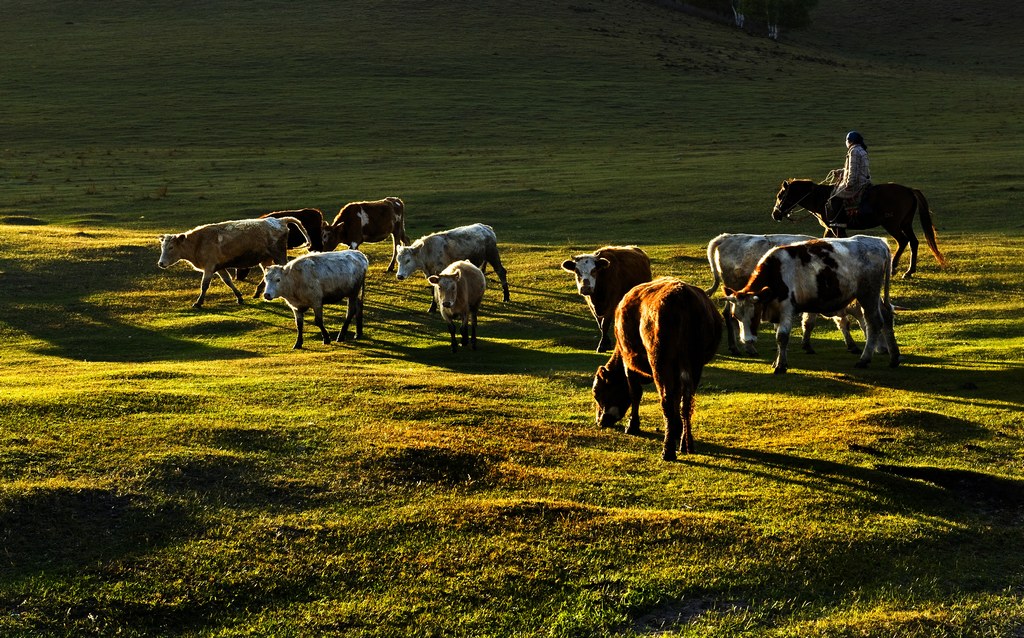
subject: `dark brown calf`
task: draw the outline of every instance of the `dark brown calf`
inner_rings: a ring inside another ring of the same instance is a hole
[[[340,245],[356,250],[363,242],[379,242],[391,235],[393,246],[393,254],[387,272],[395,270],[398,244],[406,245],[410,243],[405,231],[405,204],[399,197],[388,197],[383,200],[347,203],[339,212],[330,225],[325,225],[323,231],[323,250],[332,251]]]
[[[307,209],[278,211],[262,214],[259,219],[272,218],[293,217],[300,221],[308,234],[310,251],[323,252],[323,240],[322,240],[324,221],[322,212],[314,208]],[[293,225],[289,225],[288,248],[295,248],[307,243],[305,236]],[[249,268],[240,268],[236,270],[234,279],[238,281],[245,280],[250,270]]]
[[[615,319],[616,348],[607,364],[597,369],[592,392],[598,405],[597,420],[600,427],[613,426],[625,416],[626,409],[630,408],[630,418],[626,433],[637,434],[640,430],[638,410],[642,394],[642,385],[653,381],[659,394],[666,427],[662,458],[675,461],[678,450],[684,453],[694,453],[691,423],[694,410],[694,397],[705,364],[713,358],[721,340],[724,322],[722,316],[703,290],[674,278],[664,277],[634,287],[626,294],[616,310]]]

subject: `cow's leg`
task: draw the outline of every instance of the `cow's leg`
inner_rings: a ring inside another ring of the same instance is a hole
[[[470,311],[471,313],[471,346],[474,351],[476,350],[477,336],[477,331],[478,309],[475,308]]]
[[[457,332],[456,326],[454,320],[448,320],[448,326],[450,334],[451,347],[453,353],[458,353],[458,344],[456,336]]]
[[[691,427],[695,404],[695,397],[692,389],[688,387],[683,387],[681,413],[683,427],[683,432],[682,439],[680,443],[680,451],[684,453],[691,454],[695,453],[695,449]]]
[[[238,304],[243,304],[244,302],[242,295],[232,281],[229,272],[226,270],[221,270],[216,273],[223,282],[231,289],[235,296]]]
[[[743,356],[738,346],[738,322],[735,318],[733,312],[733,304],[727,301],[723,310],[723,316],[725,321],[728,343],[728,348],[730,353],[736,356]]]
[[[664,436],[662,459],[668,461],[674,461],[677,457],[677,451],[680,447],[682,442],[681,438],[683,434],[683,421],[681,415],[681,402],[680,383],[678,378],[672,378],[670,382],[671,387],[666,387],[659,382],[664,379],[657,379],[661,403],[661,407],[665,422],[665,438]]]
[[[641,380],[634,375],[630,374],[628,368],[625,373],[631,402],[630,415],[628,424],[624,431],[626,434],[637,435],[641,433],[639,414],[639,408],[643,391]]]
[[[900,354],[894,333],[894,313],[891,305],[883,302],[880,305],[880,311],[882,319],[883,335],[890,359],[889,366],[893,368],[897,367],[900,363]]]
[[[466,346],[469,345],[469,324],[470,314],[468,310],[467,313],[461,316],[462,321],[460,329],[461,341],[462,346]]]
[[[850,353],[860,354],[860,349],[856,344],[852,337],[850,316],[845,310],[839,315],[833,319],[837,327],[841,332],[847,349]]]
[[[491,265],[498,276],[502,286],[503,292],[503,301],[506,302],[510,301],[509,288],[507,281],[507,271],[501,263],[500,256],[496,246],[492,248],[489,248],[486,260]]]
[[[341,329],[338,334],[337,341],[341,342],[345,340],[347,335],[348,329],[352,321],[360,315],[356,314],[362,312],[359,303],[358,292],[348,297],[346,315]],[[356,337],[361,336],[361,330],[359,326],[359,321],[357,318],[357,328]]]
[[[213,274],[212,272],[204,272],[202,277],[200,289],[200,295],[192,305],[193,308],[201,308],[205,300],[205,297],[209,287]]]
[[[395,271],[397,264],[397,248],[399,241],[397,236],[395,232],[392,233],[393,252],[391,260],[387,268],[386,272],[391,272]]]
[[[865,343],[859,359],[855,365],[860,369],[868,366],[883,330],[883,323],[880,300],[876,291],[869,299],[857,299],[863,310],[864,317]]]
[[[612,332],[614,321],[607,317],[597,317],[597,322],[600,330],[601,336],[597,349],[598,354],[599,353],[607,352],[610,348],[612,343],[611,331]]]
[[[304,321],[303,317],[305,310],[297,308],[293,310],[294,319],[297,331],[297,337],[292,349],[303,349],[303,339]]]
[[[776,333],[776,339],[778,351],[776,359],[772,366],[775,374],[781,374],[786,373],[788,366],[788,361],[787,352],[793,318],[790,311],[784,309],[781,311],[780,321]]]
[[[355,314],[356,328],[355,336],[357,340],[362,338],[363,326],[364,296],[365,291],[361,297],[358,293],[349,300],[349,310],[351,311],[354,302],[356,310]]]
[[[801,346],[804,351],[809,354],[816,354],[811,343],[810,337],[817,320],[817,313],[804,313],[802,317],[801,327],[802,329]]]
[[[323,305],[322,303],[313,306],[314,320],[314,324],[319,328],[321,335],[324,344],[330,344],[332,340],[324,325],[323,316]]]

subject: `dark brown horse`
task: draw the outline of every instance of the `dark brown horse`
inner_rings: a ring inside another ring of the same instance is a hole
[[[874,185],[866,193],[865,202],[872,212],[858,223],[850,223],[849,230],[857,230],[881,226],[897,241],[898,247],[893,256],[891,266],[894,274],[900,257],[909,243],[911,250],[910,266],[902,277],[909,278],[916,272],[918,241],[913,229],[913,217],[918,212],[928,246],[940,265],[946,265],[946,259],[938,249],[929,205],[921,191],[893,183]],[[820,184],[808,179],[789,179],[782,182],[772,214],[773,219],[777,221],[790,216],[794,209],[802,207],[815,216],[820,224],[826,229],[824,236],[845,237],[847,228],[829,226],[824,219],[827,202],[832,195],[833,185]]]

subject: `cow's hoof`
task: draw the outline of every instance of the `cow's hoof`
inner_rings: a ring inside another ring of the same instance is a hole
[[[638,436],[641,434],[641,430],[639,426],[635,425],[631,425],[624,428],[624,433],[628,435]]]
[[[855,367],[860,368],[867,368],[869,364],[869,362],[861,360],[860,360],[855,363]]]
[[[295,350],[304,350],[303,345],[299,344],[295,344],[292,349]]]
[[[802,348],[806,354],[814,355],[817,354],[813,347],[809,346],[805,346]]]
[[[862,349],[858,347],[854,346],[852,346],[847,348],[850,353],[854,354],[859,355],[862,353]]]
[[[677,460],[677,455],[675,451],[670,449],[665,449],[667,450],[663,450],[662,456],[662,460],[671,462]]]
[[[731,354],[735,356],[743,356],[743,352],[736,347],[732,346],[728,348],[730,353]]]
[[[784,374],[787,372],[787,368],[782,366],[779,366],[774,368],[773,372],[777,375]]]
[[[758,356],[758,351],[753,347],[747,347],[746,350],[747,354],[751,356]]]
[[[889,365],[890,368],[895,368],[899,366],[901,362],[901,357],[897,357],[895,358],[890,360]]]

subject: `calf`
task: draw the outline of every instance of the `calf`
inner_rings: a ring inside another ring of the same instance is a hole
[[[363,300],[365,293],[365,279],[368,268],[368,258],[361,252],[354,249],[340,252],[311,253],[301,256],[282,266],[275,265],[268,267],[264,276],[265,289],[264,298],[269,301],[281,297],[292,310],[297,330],[297,339],[292,349],[301,349],[303,345],[303,320],[305,311],[312,308],[314,313],[314,323],[320,330],[325,345],[331,343],[331,338],[325,328],[323,320],[323,305],[338,303],[347,300],[347,313],[343,326],[338,334],[337,341],[344,341],[348,327],[354,318],[356,325],[356,339],[362,337]]]
[[[584,297],[598,325],[601,336],[596,352],[605,352],[611,347],[615,309],[622,298],[633,286],[652,280],[651,263],[645,252],[634,246],[604,246],[593,253],[578,255],[561,263],[561,268],[574,273],[579,295]]]
[[[405,228],[405,204],[399,197],[387,197],[381,200],[349,203],[342,207],[331,224],[323,226],[323,250],[332,251],[340,245],[356,250],[363,242],[379,242],[391,236],[393,245],[393,256],[386,271],[391,272],[395,269],[398,243],[406,246],[409,242]]]
[[[187,261],[196,271],[202,271],[201,292],[193,307],[201,308],[212,277],[216,273],[233,292],[239,304],[243,303],[242,297],[228,275],[227,270],[233,268],[265,267],[272,264],[283,264],[287,262],[288,224],[294,224],[305,234],[301,221],[293,217],[237,220],[199,226],[181,234],[160,236],[161,250],[158,266],[164,270],[179,261]],[[264,286],[262,280],[257,288],[254,298],[258,298]]]
[[[677,449],[684,453],[694,453],[691,425],[694,408],[694,397],[704,366],[714,357],[721,339],[724,320],[704,291],[674,278],[663,277],[636,286],[625,294],[615,313],[615,349],[608,363],[598,369],[594,379],[593,392],[597,407],[597,422],[600,427],[614,426],[630,408],[629,424],[625,433],[638,434],[640,430],[638,413],[643,384],[653,381],[659,394],[666,427],[662,456],[663,460],[676,460]]]
[[[776,305],[779,319],[776,337],[778,352],[773,368],[777,374],[785,373],[788,367],[787,348],[792,324],[797,313],[835,314],[856,300],[862,311],[866,342],[856,366],[868,366],[880,338],[884,341],[890,357],[890,367],[899,366],[899,352],[893,330],[893,313],[889,298],[891,253],[884,239],[866,236],[856,236],[852,238],[812,240],[775,248],[762,257],[745,286],[736,292],[726,287],[727,299],[735,304],[735,313],[740,325],[741,340],[745,343],[756,339],[750,328],[760,305]]]
[[[709,241],[707,248],[707,256],[714,278],[712,286],[705,291],[711,296],[722,282],[727,288],[738,289],[745,285],[761,257],[774,247],[815,239],[814,237],[803,235],[777,234],[761,235],[724,233]],[[850,316],[859,320],[863,315],[855,304],[842,310],[832,317],[841,332],[848,349],[853,352],[859,352],[850,332]],[[729,351],[736,356],[742,354],[737,345],[738,323],[734,315],[734,303],[726,301],[724,311]],[[815,353],[809,339],[818,315],[803,314],[802,348],[809,353]],[[778,322],[770,313],[765,316],[755,316],[751,329],[753,334],[757,333],[761,319]],[[757,355],[754,341],[743,344],[748,355]]]
[[[435,302],[440,308],[441,317],[447,321],[451,337],[452,352],[457,352],[456,330],[455,319],[461,320],[462,346],[468,345],[468,323],[472,324],[471,349],[476,350],[476,334],[478,310],[486,285],[486,280],[482,271],[466,259],[451,264],[439,274],[430,276],[428,280],[434,289]]]
[[[277,211],[264,214],[259,218],[263,219],[271,217],[275,218],[292,217],[301,221],[301,225],[306,232],[302,232],[298,226],[289,226],[288,249],[300,246],[309,241],[309,250],[319,252],[323,251],[323,233],[324,221],[322,212],[318,209],[312,208],[306,209]],[[249,273],[250,268],[238,268],[234,277],[236,281],[245,280]]]
[[[398,280],[403,280],[421,269],[428,278],[438,274],[454,261],[468,260],[485,272],[487,263],[491,265],[499,277],[503,290],[503,301],[508,302],[510,298],[506,276],[507,272],[501,263],[495,231],[488,225],[477,223],[427,235],[416,240],[411,245],[398,247],[398,269],[396,275]],[[431,304],[429,312],[433,312],[437,308],[436,301]]]

